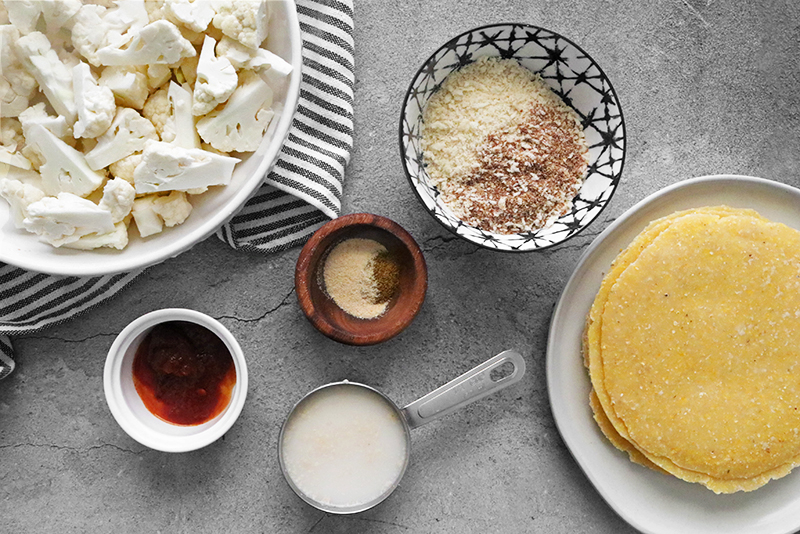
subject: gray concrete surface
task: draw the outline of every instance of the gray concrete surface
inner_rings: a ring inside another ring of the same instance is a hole
[[[558,434],[550,411],[545,376],[545,351],[550,313],[581,252],[603,228],[644,196],[679,180],[705,174],[732,173],[755,175],[800,186],[800,82],[798,76],[800,5],[790,0],[761,2],[712,0],[602,1],[356,0],[356,139],[345,191],[345,212],[367,211],[388,216],[407,228],[422,246],[431,272],[427,302],[413,325],[398,338],[374,348],[353,348],[331,342],[311,328],[296,304],[292,274],[299,249],[269,257],[234,252],[213,237],[179,257],[154,267],[115,299],[66,324],[15,341],[19,356],[17,373],[0,384],[0,532],[168,532],[351,533],[472,532],[615,533],[634,532],[605,503],[576,464]],[[586,232],[562,246],[535,255],[494,254],[452,238],[421,209],[402,175],[396,140],[399,107],[408,82],[422,61],[446,39],[479,24],[524,20],[569,36],[597,60],[615,85],[625,113],[629,146],[622,184],[608,209]],[[414,432],[412,464],[396,493],[372,511],[348,518],[319,513],[299,500],[282,480],[275,453],[279,427],[292,404],[306,391],[327,381],[348,378],[375,385],[403,405],[499,351],[512,347],[524,352],[530,371],[523,383]],[[127,436],[112,419],[103,397],[102,374],[105,355],[116,334],[131,320],[153,309],[174,306],[193,308],[217,317],[236,334],[248,356],[251,380],[248,401],[239,420],[223,439],[200,451],[174,456],[145,449]]]

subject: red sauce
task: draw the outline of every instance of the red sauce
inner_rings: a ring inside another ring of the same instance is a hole
[[[138,394],[149,411],[166,422],[178,425],[198,425],[213,419],[227,407],[236,381],[236,371],[232,356],[223,341],[215,334],[206,328],[191,322],[172,321],[158,324],[146,335],[135,354],[133,365],[133,381]]]

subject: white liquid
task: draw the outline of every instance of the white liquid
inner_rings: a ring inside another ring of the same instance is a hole
[[[401,477],[407,455],[407,446],[405,429],[396,412],[380,395],[368,389],[352,385],[336,385],[319,390],[304,400],[293,413],[285,428],[282,443],[282,450],[285,472],[299,491],[311,499],[329,507],[344,508],[365,505],[384,495]]]

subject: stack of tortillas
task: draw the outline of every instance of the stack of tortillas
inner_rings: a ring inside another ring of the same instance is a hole
[[[584,354],[592,384],[591,405],[601,430],[615,446],[628,453],[634,462],[701,484],[718,493],[750,491],[789,473],[800,461],[800,231],[767,220],[754,211],[719,206],[682,211],[652,222],[614,261],[591,308],[584,338]]]

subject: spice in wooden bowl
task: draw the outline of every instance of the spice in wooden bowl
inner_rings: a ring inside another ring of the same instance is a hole
[[[351,345],[371,345],[390,339],[409,326],[421,308],[427,289],[427,268],[419,246],[401,226],[387,218],[367,213],[344,215],[331,221],[318,230],[305,245],[298,258],[295,271],[295,286],[300,307],[313,326],[331,339]]]

